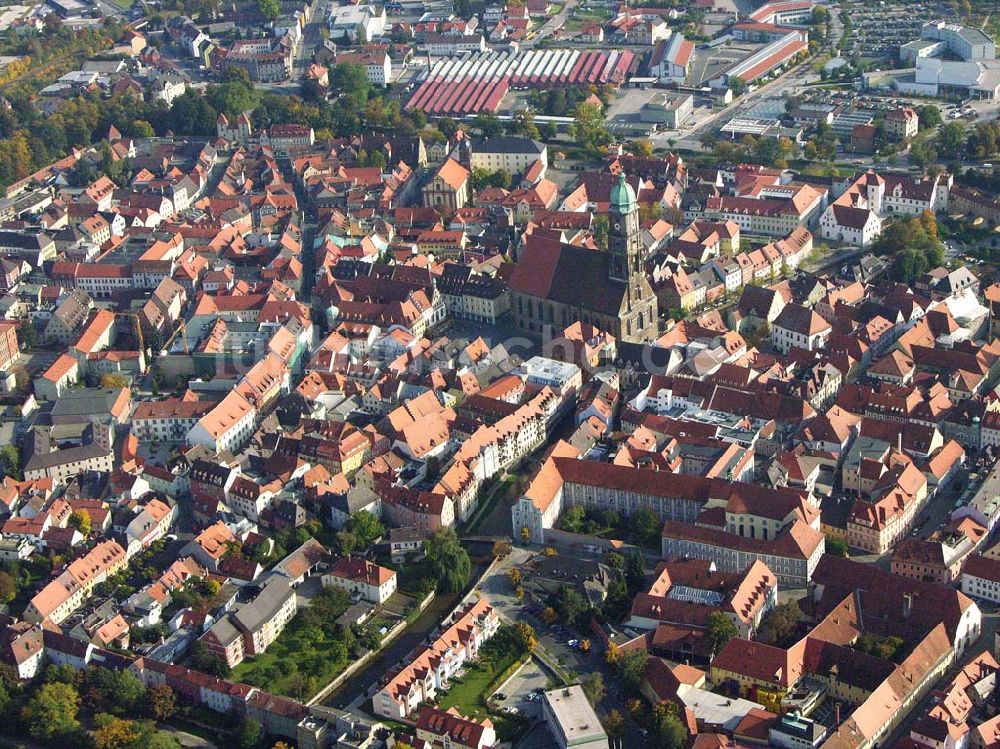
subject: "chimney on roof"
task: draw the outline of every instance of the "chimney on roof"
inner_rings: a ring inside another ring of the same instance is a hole
[[[903,596],[903,615],[904,619],[908,619],[912,611],[913,597],[911,593],[905,593]]]
[[[840,724],[840,705],[838,701],[835,705],[835,717],[834,728],[837,728]]]

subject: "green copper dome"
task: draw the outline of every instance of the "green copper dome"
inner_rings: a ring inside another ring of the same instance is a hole
[[[624,172],[621,172],[618,181],[612,188],[610,192],[610,210],[615,213],[626,215],[636,210],[637,206],[636,194],[632,187],[627,184]]]

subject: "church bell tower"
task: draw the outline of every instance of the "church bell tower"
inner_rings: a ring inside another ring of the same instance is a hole
[[[620,173],[617,184],[612,187],[610,194],[608,249],[610,256],[609,275],[610,279],[628,283],[643,273],[642,261],[643,247],[638,208],[635,191],[626,181],[625,173]]]

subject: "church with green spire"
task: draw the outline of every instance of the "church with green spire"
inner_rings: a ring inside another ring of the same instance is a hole
[[[531,235],[527,238],[510,279],[513,319],[519,331],[535,339],[546,335],[546,327],[554,337],[575,321],[593,325],[621,341],[638,343],[655,340],[659,333],[657,299],[644,271],[644,251],[636,191],[622,172],[611,187],[609,197],[607,250],[598,250],[560,242],[547,237]]]

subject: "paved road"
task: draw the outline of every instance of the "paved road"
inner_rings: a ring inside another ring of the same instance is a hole
[[[517,709],[519,713],[532,720],[541,718],[541,702],[537,699],[527,700],[528,696],[533,694],[536,689],[549,689],[551,677],[548,670],[533,659],[529,661],[513,676],[502,686],[502,693],[507,696],[505,700],[497,700],[504,707],[512,707]]]
[[[323,41],[321,30],[326,21],[331,0],[317,0],[310,20],[303,29],[303,38],[293,62],[292,80],[298,81],[303,77],[316,49]]]
[[[552,35],[558,30],[562,28],[573,8],[577,4],[577,0],[567,0],[565,4],[557,14],[548,18],[545,22],[537,31],[532,38],[526,40],[523,44],[524,48],[529,48]]]

